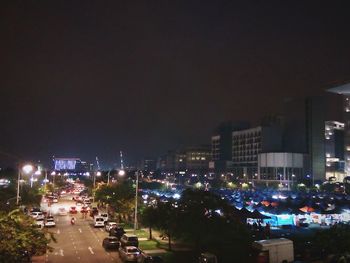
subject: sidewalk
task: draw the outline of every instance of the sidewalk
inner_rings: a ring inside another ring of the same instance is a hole
[[[46,254],[45,254],[41,256],[34,256],[32,257],[32,261],[30,262],[35,263],[45,263],[46,261]]]
[[[184,244],[172,239],[171,242],[172,251],[188,251],[192,250],[192,248],[185,244]],[[168,248],[168,239],[162,239],[161,236],[161,232],[152,229],[152,239],[156,241],[164,247]],[[140,229],[146,232],[149,233],[149,229],[147,228],[142,228]]]

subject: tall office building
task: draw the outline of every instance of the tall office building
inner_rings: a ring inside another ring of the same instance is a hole
[[[310,97],[306,99],[306,121],[307,145],[310,163],[310,169],[309,173],[313,182],[321,181],[325,181],[325,168],[326,164],[325,155],[325,145],[324,141],[325,127],[325,117],[326,107],[325,98],[322,96],[316,97]]]
[[[344,148],[344,128],[345,124],[341,122],[335,121],[325,121],[325,146],[326,168],[326,180],[332,179],[339,182],[342,182],[345,176],[345,171]]]
[[[341,85],[327,90],[330,92],[342,95],[343,99],[343,109],[344,129],[344,149],[345,167],[346,175],[350,177],[350,83],[346,83],[348,84]]]
[[[232,132],[232,151],[233,171],[234,175],[241,177],[245,177],[253,179],[258,175],[258,155],[263,152],[270,152],[281,151],[282,147],[282,128],[278,125],[271,126],[260,126],[244,130]]]
[[[232,167],[232,132],[241,130],[250,128],[250,125],[248,122],[240,121],[234,122],[225,122],[220,124],[215,130],[211,138],[211,156],[212,160],[209,165],[212,171],[220,173],[229,171]]]

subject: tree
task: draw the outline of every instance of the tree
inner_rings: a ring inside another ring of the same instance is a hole
[[[152,229],[156,224],[157,226],[157,210],[155,207],[151,206],[147,207],[142,211],[141,217],[141,221],[144,226],[149,227],[149,239],[152,239]]]
[[[251,243],[251,239],[246,227],[236,220],[232,219],[230,215],[232,207],[224,200],[220,197],[208,191],[187,189],[183,192],[178,204],[178,212],[176,215],[176,223],[173,231],[176,237],[186,240],[193,244],[197,251],[208,250],[218,255],[222,256],[222,262],[230,262],[230,257],[235,250],[238,255],[248,254]]]
[[[96,200],[107,204],[116,212],[120,215],[121,219],[125,219],[129,222],[130,214],[132,213],[135,206],[134,201],[135,195],[135,191],[132,186],[132,184],[128,181],[123,181],[115,184],[108,185],[104,185],[97,189],[95,197]]]
[[[41,255],[45,253],[47,249],[53,249],[47,246],[51,240],[55,241],[54,236],[35,227],[33,219],[18,210],[14,210],[9,213],[2,212],[0,215],[0,236],[2,237],[0,240],[0,262],[8,263],[17,262],[21,262],[29,258],[33,255]]]
[[[315,248],[323,254],[326,255],[334,254],[335,255],[339,255],[343,254],[350,253],[350,226],[348,225],[339,224],[334,226],[329,229],[318,232],[315,234],[313,243]]]

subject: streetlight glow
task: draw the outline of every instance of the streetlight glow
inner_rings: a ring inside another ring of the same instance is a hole
[[[28,174],[32,172],[33,170],[33,166],[31,164],[27,164],[22,167],[22,171],[26,174]]]
[[[125,175],[125,171],[123,170],[119,170],[118,175],[120,176],[124,176]]]

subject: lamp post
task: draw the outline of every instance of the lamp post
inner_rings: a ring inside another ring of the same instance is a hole
[[[93,204],[95,201],[95,195],[96,181],[96,176],[101,176],[101,172],[99,171],[95,173],[94,172],[93,187]]]
[[[33,166],[31,164],[27,164],[22,167],[19,167],[18,171],[17,188],[16,202],[17,206],[19,205],[20,195],[19,191],[20,191],[21,172],[22,171],[26,174],[28,174],[32,172],[33,170]]]
[[[135,172],[136,178],[135,197],[135,210],[134,227],[134,231],[136,235],[136,231],[138,226],[137,214],[138,206],[138,188],[139,172],[137,171]]]

